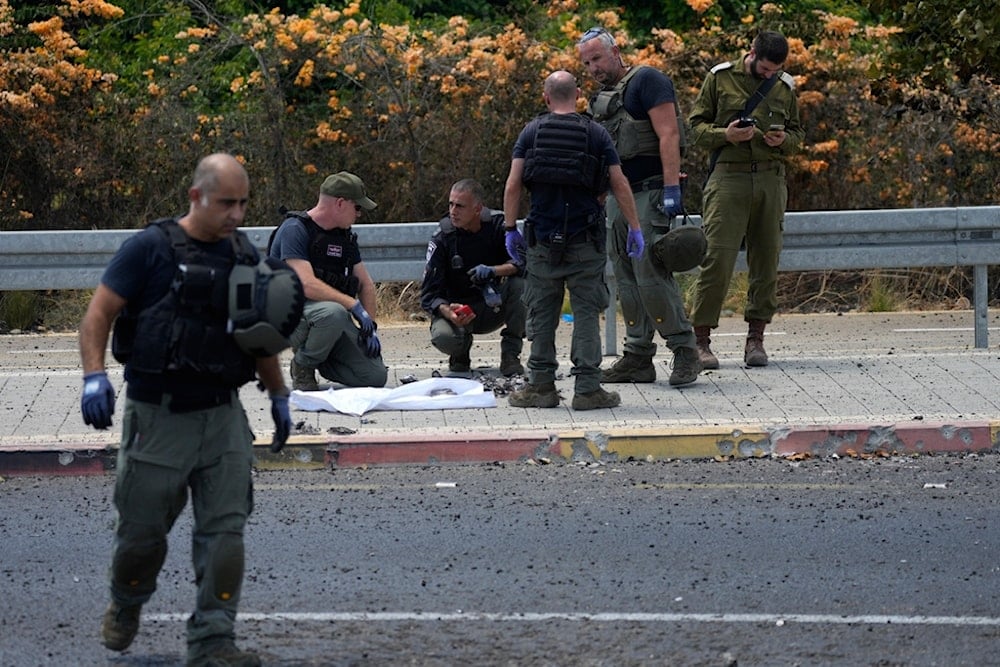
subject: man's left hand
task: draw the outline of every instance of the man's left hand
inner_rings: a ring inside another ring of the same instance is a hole
[[[275,426],[275,430],[270,448],[272,452],[278,452],[283,448],[290,434],[291,428],[291,421],[289,405],[289,397],[286,388],[285,392],[272,393],[270,396],[271,402],[271,415]]]
[[[474,284],[481,285],[493,279],[496,275],[495,270],[493,267],[483,264],[479,264],[468,271],[467,273]]]
[[[680,185],[664,185],[662,189],[662,212],[669,217],[675,217],[684,213],[681,190]]]
[[[365,355],[371,358],[379,357],[381,353],[381,344],[377,333],[373,332],[370,336],[359,335],[358,343]]]
[[[635,259],[641,258],[645,245],[641,230],[633,229],[630,228],[628,232],[626,248],[628,257]]]

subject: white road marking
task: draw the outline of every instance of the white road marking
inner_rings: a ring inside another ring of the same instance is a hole
[[[965,627],[1000,626],[1000,618],[973,616],[845,615],[820,614],[658,613],[597,612],[593,613],[552,612],[495,613],[459,611],[455,612],[325,612],[305,613],[281,612],[267,613],[239,612],[238,619],[253,621],[280,621],[325,623],[334,622],[526,622],[564,621],[579,622],[699,623],[716,623],[785,624],[790,623],[836,625],[917,625]],[[142,618],[148,622],[179,622],[188,620],[190,613],[162,613],[158,614],[144,614]]]

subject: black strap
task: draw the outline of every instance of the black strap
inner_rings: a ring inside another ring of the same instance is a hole
[[[777,73],[775,75],[762,81],[754,92],[748,99],[741,113],[728,121],[731,122],[737,117],[748,117],[760,102],[763,101],[771,89],[780,77]],[[714,150],[710,158],[708,173],[710,176],[714,168],[722,149],[721,147]]]

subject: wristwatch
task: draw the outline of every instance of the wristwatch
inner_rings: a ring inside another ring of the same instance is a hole
[[[505,220],[503,226],[504,231],[508,232],[513,231],[517,229],[517,227],[516,223],[513,225],[508,225]]]

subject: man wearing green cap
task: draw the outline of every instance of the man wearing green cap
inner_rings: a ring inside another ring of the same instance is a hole
[[[303,285],[307,301],[300,324],[290,338],[294,353],[290,370],[294,390],[319,391],[315,374],[317,370],[330,381],[353,387],[383,387],[389,374],[381,356],[381,347],[373,314],[376,308],[375,285],[361,258],[356,234],[350,229],[363,210],[371,211],[378,205],[367,196],[363,181],[352,173],[341,171],[326,178],[321,186],[319,198],[315,206],[307,211],[290,211],[276,231],[269,248],[269,254],[286,262],[295,271]]]

